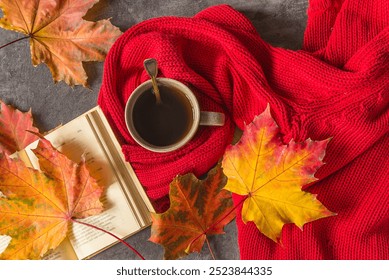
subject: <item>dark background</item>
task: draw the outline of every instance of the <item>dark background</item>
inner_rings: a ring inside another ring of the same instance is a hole
[[[95,106],[101,83],[103,70],[103,63],[83,63],[89,78],[90,90],[79,86],[72,88],[62,82],[54,84],[52,77],[46,65],[42,64],[37,67],[32,66],[29,50],[28,40],[23,40],[0,50],[0,98],[5,102],[14,106],[23,111],[32,110],[36,126],[43,132],[47,131],[59,125],[64,124]],[[275,46],[279,46],[290,49],[297,49],[301,48],[306,21],[307,0],[258,0],[254,1],[238,0],[223,1],[203,0],[176,0],[172,1],[140,0],[129,1],[121,0],[101,0],[88,13],[85,18],[89,20],[96,20],[110,18],[112,23],[120,28],[123,32],[132,26],[142,21],[150,18],[169,15],[190,17],[207,7],[225,3],[240,11],[248,17],[255,26],[261,37]],[[233,221],[226,228],[226,234],[210,238],[211,245],[217,259],[239,259],[239,251],[237,243],[237,231]],[[147,259],[163,259],[163,248],[156,244],[149,242],[150,231],[149,228],[131,237],[127,241],[133,246]],[[97,255],[93,259],[137,259],[136,255],[122,244],[118,244]],[[18,33],[0,29],[0,46],[21,37]],[[212,259],[206,244],[200,254],[191,254],[185,259]]]

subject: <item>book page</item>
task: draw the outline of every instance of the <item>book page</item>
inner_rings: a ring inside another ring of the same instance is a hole
[[[43,258],[45,260],[77,260],[78,258],[68,238],[65,238],[61,244],[54,250],[46,254]]]
[[[43,259],[48,260],[74,260],[78,259],[68,239],[66,238],[53,252],[49,252]],[[11,240],[11,237],[3,235],[0,235],[0,255],[6,249],[8,245]]]
[[[106,186],[105,194],[102,198],[105,210],[101,214],[83,219],[83,222],[92,224],[111,232],[121,238],[125,237],[132,233],[138,231],[141,227],[137,219],[133,213],[128,203],[117,176],[116,172],[113,168],[106,150],[102,149],[101,140],[96,135],[87,118],[83,115],[67,124],[52,132],[46,136],[57,149],[76,162],[80,162],[82,155],[85,155],[87,167],[92,177],[94,177],[100,185]],[[86,226],[79,224],[73,223],[69,235],[69,239],[79,259],[84,259],[109,246],[117,240],[107,234]],[[30,149],[36,148],[32,146],[25,150],[32,164],[36,169],[39,165],[37,159]]]
[[[122,184],[122,187],[127,197],[129,203],[140,224],[144,226],[151,224],[151,217],[150,212],[155,212],[155,211],[143,187],[139,181],[131,165],[126,161],[122,152],[121,151],[121,147],[114,134],[107,120],[98,106],[97,108],[86,115],[91,125],[95,128],[95,132],[98,136],[99,139],[104,139],[100,142],[105,149],[110,151],[109,156],[111,162],[114,170],[118,170],[117,175]]]
[[[9,244],[11,240],[11,237],[4,235],[0,235],[0,254],[6,249]]]

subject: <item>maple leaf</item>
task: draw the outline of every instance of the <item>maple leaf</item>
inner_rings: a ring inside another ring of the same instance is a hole
[[[88,61],[103,61],[108,50],[121,33],[119,29],[111,24],[109,20],[102,20],[95,22],[83,20],[82,18],[86,13],[98,0],[0,0],[0,7],[3,11],[4,15],[0,20],[0,27],[25,34],[30,38],[30,46],[32,62],[34,66],[44,63],[49,67],[55,82],[63,80],[71,86],[78,85],[87,86],[87,76],[81,62]]]
[[[12,107],[7,105],[0,100],[0,152],[4,151],[8,154],[12,154],[23,149],[28,145],[39,138],[31,132],[39,133],[37,128],[33,126],[33,121],[31,111],[24,113]]]
[[[200,252],[208,235],[222,234],[224,226],[230,222],[235,216],[230,192],[222,190],[226,182],[226,178],[219,163],[216,167],[209,172],[206,180],[198,180],[192,173],[181,176],[177,176],[170,185],[170,208],[165,212],[161,214],[152,213],[152,221],[150,241],[163,245],[165,249],[164,259],[176,259],[193,252]]]
[[[100,213],[103,209],[102,204],[99,199],[103,190],[90,175],[83,160],[77,165],[53,147],[47,139],[40,139],[37,148],[33,151],[39,160],[41,171],[29,168],[19,159],[12,159],[2,153],[0,160],[0,190],[6,197],[0,197],[0,235],[6,235],[12,238],[10,244],[0,256],[1,259],[37,259],[43,256],[48,250],[56,248],[66,236],[73,219],[82,218]]]
[[[246,223],[252,220],[260,231],[275,242],[280,241],[281,232],[284,224],[293,223],[301,228],[307,222],[334,215],[316,199],[315,195],[302,191],[301,187],[316,180],[314,174],[319,167],[323,165],[322,160],[325,154],[325,150],[329,139],[321,141],[313,141],[309,139],[301,143],[296,143],[292,139],[288,145],[283,145],[278,135],[279,129],[272,117],[268,107],[263,113],[255,118],[252,123],[246,126],[241,139],[236,145],[227,147],[222,163],[223,169],[228,179],[225,189],[245,197],[242,209],[242,220]]]

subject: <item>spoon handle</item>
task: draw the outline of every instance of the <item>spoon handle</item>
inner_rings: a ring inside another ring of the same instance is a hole
[[[146,71],[150,77],[152,81],[153,91],[155,95],[157,104],[161,104],[162,103],[160,94],[156,79],[158,72],[158,65],[156,59],[152,58],[150,58],[145,60],[144,61],[144,67]]]

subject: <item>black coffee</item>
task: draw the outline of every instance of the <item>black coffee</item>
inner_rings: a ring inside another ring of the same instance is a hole
[[[193,118],[192,107],[185,95],[176,89],[168,87],[163,85],[159,85],[159,88],[161,96],[162,104],[157,104],[155,96],[151,89],[141,95],[135,103],[132,116],[134,125],[136,130],[140,136],[142,138],[150,144],[157,146],[167,146],[178,142],[187,134],[191,127],[193,122]]]

